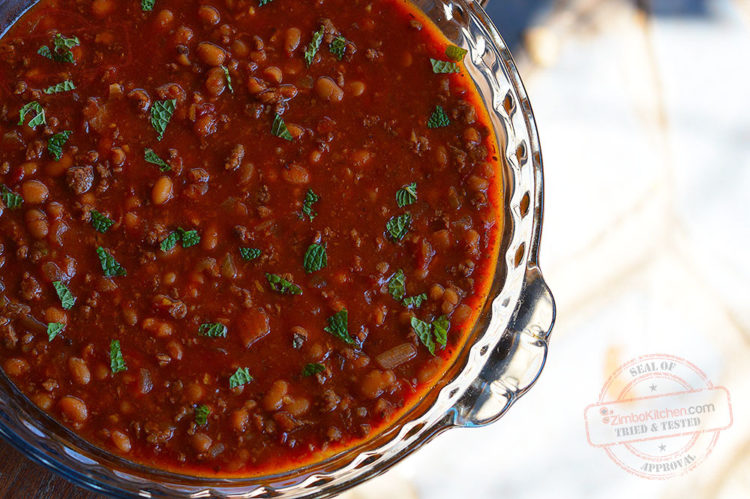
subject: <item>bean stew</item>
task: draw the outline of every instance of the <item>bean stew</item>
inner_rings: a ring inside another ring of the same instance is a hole
[[[502,169],[488,116],[463,62],[467,51],[450,44],[418,8],[403,0],[40,0],[0,38],[0,365],[7,376],[41,409],[91,443],[134,462],[195,475],[255,475],[293,469],[356,446],[386,428],[435,387],[465,341],[488,294],[502,232]]]

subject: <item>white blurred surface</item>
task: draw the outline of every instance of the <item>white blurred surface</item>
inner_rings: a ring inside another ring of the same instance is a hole
[[[586,498],[750,498],[750,264],[747,260],[750,230],[750,1],[706,1],[703,16],[645,16],[626,1],[578,0],[539,21],[519,62],[539,125],[545,162],[546,207],[541,264],[558,304],[558,320],[553,333],[549,361],[539,382],[500,422],[486,428],[449,431],[382,476],[346,494],[348,498]],[[582,410],[595,401],[607,377],[616,367],[638,355],[664,353],[684,357],[706,372],[715,384],[727,387],[732,397],[734,425],[722,434],[708,460],[691,473],[662,482],[631,476],[611,462],[603,450],[587,445]]]

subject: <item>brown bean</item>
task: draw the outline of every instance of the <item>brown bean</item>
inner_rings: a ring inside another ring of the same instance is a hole
[[[72,377],[75,382],[81,385],[87,385],[91,379],[91,375],[85,360],[77,357],[71,357],[68,361],[68,366]]]
[[[200,453],[208,451],[212,443],[212,439],[207,435],[203,433],[196,433],[191,440],[192,445],[195,450]]]
[[[49,193],[47,186],[43,182],[36,180],[26,180],[21,187],[21,191],[24,201],[30,204],[42,204],[47,200]]]
[[[194,128],[195,133],[201,137],[205,137],[210,135],[216,132],[217,127],[216,122],[216,118],[210,114],[201,116],[195,123]]]
[[[60,308],[55,306],[50,306],[45,311],[45,320],[49,323],[53,323],[55,322],[60,323],[67,324],[67,313]]]
[[[236,410],[232,412],[231,419],[231,424],[235,431],[239,433],[243,433],[247,426],[249,419],[248,411],[243,408]]]
[[[301,165],[293,163],[283,170],[282,171],[282,178],[287,182],[298,185],[304,184],[308,183],[310,179],[309,174],[306,168]]]
[[[294,27],[287,29],[285,39],[284,46],[286,53],[290,54],[296,50],[300,43],[301,39],[301,29]]]
[[[130,439],[128,435],[118,430],[111,431],[111,439],[113,443],[117,449],[124,453],[130,452],[131,448],[131,443]]]
[[[200,42],[196,48],[196,52],[199,60],[203,63],[210,66],[219,66],[225,63],[226,53],[224,49],[210,42]]]
[[[152,201],[155,205],[163,205],[171,199],[173,195],[173,181],[167,176],[161,176],[156,182],[153,187],[151,195]]]
[[[361,96],[364,92],[366,88],[366,86],[363,82],[359,81],[353,81],[348,85],[350,91],[353,96],[357,97]]]
[[[472,145],[478,145],[481,141],[481,136],[477,130],[472,127],[470,127],[465,130],[463,135],[465,140],[467,144]]]
[[[361,380],[360,387],[361,392],[366,398],[373,399],[378,397],[381,395],[395,383],[396,379],[394,373],[391,371],[383,371],[375,369],[371,371]]]
[[[264,77],[269,81],[278,84],[280,84],[283,78],[283,72],[279,67],[275,66],[270,66],[265,68],[263,72]]]
[[[284,404],[284,409],[294,416],[300,416],[307,412],[309,408],[310,404],[309,400],[303,397],[295,398],[288,403]]]
[[[268,85],[265,81],[252,76],[248,78],[248,82],[247,87],[249,92],[254,95],[262,92],[267,89]]]
[[[471,175],[467,180],[467,184],[470,189],[474,191],[481,192],[486,191],[489,186],[489,181],[481,177],[475,175]]]
[[[18,358],[11,358],[6,361],[4,365],[4,369],[7,374],[12,377],[18,377],[24,374],[30,370],[30,366],[26,360]]]
[[[175,45],[186,45],[191,41],[193,37],[193,33],[192,29],[183,25],[177,28],[173,37],[173,41]]]
[[[247,56],[249,52],[249,49],[246,43],[241,40],[234,40],[231,46],[231,50],[235,57],[243,58]]]
[[[38,393],[32,397],[33,402],[41,409],[47,411],[52,407],[53,400],[50,396],[44,393]]]
[[[318,96],[322,99],[331,102],[340,102],[343,98],[344,92],[336,83],[332,78],[325,76],[317,78],[315,85],[315,89]]]
[[[88,417],[88,410],[84,401],[76,397],[68,395],[62,398],[59,403],[61,411],[66,418],[77,423],[82,423],[86,421]]]
[[[263,407],[268,411],[275,411],[281,408],[283,401],[283,397],[287,394],[288,388],[288,383],[282,380],[275,380],[271,387],[264,397],[263,402]]]
[[[472,309],[467,305],[461,303],[455,310],[451,319],[455,324],[462,324],[469,319],[472,313]]]
[[[47,236],[49,230],[49,226],[46,215],[44,212],[38,209],[30,209],[25,214],[26,227],[30,235],[36,239],[41,239]]]
[[[166,348],[169,355],[172,359],[177,360],[181,360],[183,355],[183,349],[180,343],[176,341],[172,340],[167,344]]]
[[[174,15],[172,11],[167,9],[163,9],[156,15],[154,21],[157,27],[164,29],[168,27],[174,20]]]
[[[216,96],[221,95],[224,91],[226,87],[226,77],[223,70],[218,67],[216,67],[209,70],[206,75],[205,86],[209,94]]]
[[[91,5],[93,15],[99,18],[105,17],[112,13],[115,9],[117,5],[114,0],[94,0]]]
[[[201,239],[201,247],[206,251],[211,251],[215,249],[218,244],[218,240],[219,238],[217,225],[211,224],[204,230]]]
[[[203,22],[208,25],[217,25],[220,21],[221,17],[219,11],[215,7],[208,5],[201,5],[198,10],[198,15]]]
[[[196,403],[202,399],[204,395],[204,389],[198,382],[194,382],[187,385],[185,389],[185,396],[187,401],[191,403]]]

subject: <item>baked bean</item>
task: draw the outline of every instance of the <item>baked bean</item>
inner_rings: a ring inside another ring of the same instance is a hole
[[[130,452],[131,448],[131,443],[130,439],[128,435],[118,430],[111,431],[111,438],[113,443],[117,449],[124,453]]]
[[[201,5],[198,10],[198,15],[205,24],[210,25],[217,25],[220,21],[221,17],[219,11],[215,7],[208,5]]]
[[[37,171],[38,166],[36,162],[32,161],[28,161],[30,162],[26,162],[22,163],[21,168],[25,176],[26,175],[34,175]]]
[[[57,322],[60,323],[67,324],[67,313],[63,310],[55,306],[50,306],[45,311],[45,320],[49,323]]]
[[[429,298],[432,300],[438,300],[443,297],[445,290],[441,285],[436,283],[431,286],[429,293]]]
[[[203,63],[210,66],[219,66],[224,64],[226,57],[226,53],[224,49],[210,42],[200,42],[196,48],[196,52],[199,60]]]
[[[36,239],[42,239],[47,236],[49,229],[49,225],[47,221],[47,218],[44,212],[38,209],[30,209],[25,214],[26,227],[30,235]]]
[[[138,227],[139,223],[139,219],[138,215],[132,212],[129,212],[125,214],[123,222],[126,228],[130,229],[134,229]]]
[[[451,247],[452,243],[452,236],[449,230],[445,229],[441,229],[433,233],[431,237],[432,242],[434,246],[440,249],[447,249]]]
[[[306,168],[296,163],[292,163],[286,168],[282,172],[282,178],[286,181],[292,184],[298,184],[296,185],[307,184],[309,181],[309,174]]]
[[[310,404],[309,400],[303,397],[295,398],[288,403],[284,403],[284,409],[294,416],[300,416],[307,412],[309,408]]]
[[[21,190],[24,201],[30,204],[42,204],[47,200],[49,193],[47,186],[43,182],[36,180],[27,180],[22,185]]]
[[[481,177],[475,175],[471,175],[467,180],[467,184],[470,189],[478,192],[482,192],[486,191],[489,186],[489,181]]]
[[[7,374],[12,377],[18,377],[24,374],[30,370],[30,366],[26,360],[18,358],[11,358],[6,361],[4,365],[4,369]]]
[[[465,129],[463,135],[465,140],[467,144],[472,145],[478,145],[481,141],[481,136],[477,130],[472,127],[468,127],[470,128]]]
[[[201,236],[201,247],[207,251],[211,251],[215,249],[218,243],[218,231],[216,225],[211,224],[203,232]]]
[[[176,341],[172,340],[167,344],[166,349],[167,347],[167,352],[172,359],[177,360],[181,360],[183,356],[183,349],[180,343]]]
[[[365,84],[360,81],[354,81],[348,84],[350,92],[353,96],[357,97],[361,96],[364,92],[366,88]]]
[[[208,136],[216,132],[217,127],[216,124],[216,118],[212,115],[209,114],[199,117],[194,126],[194,130],[196,134],[202,137]]]
[[[71,357],[68,361],[68,366],[71,373],[71,376],[75,382],[81,385],[86,385],[89,383],[91,376],[90,372],[86,363],[83,359],[76,357]]]
[[[114,0],[93,0],[92,5],[91,3],[92,12],[95,17],[103,18],[107,16],[113,12],[117,6]]]
[[[173,41],[175,45],[187,45],[191,41],[193,37],[193,33],[192,29],[183,25],[177,28],[173,37]]]
[[[53,403],[53,399],[48,395],[44,393],[38,393],[32,397],[32,401],[41,409],[46,411],[50,409]]]
[[[231,50],[234,56],[239,58],[243,58],[247,56],[249,52],[249,48],[246,43],[241,40],[234,40],[231,46]]]
[[[276,380],[271,386],[269,390],[263,398],[263,407],[268,411],[276,411],[281,408],[283,401],[283,397],[287,394],[288,388],[288,383],[282,380]]]
[[[332,78],[325,76],[317,78],[315,85],[315,89],[318,96],[322,99],[331,102],[340,102],[343,98],[344,92],[336,83]]]
[[[375,369],[366,374],[361,381],[360,385],[360,389],[362,393],[366,398],[371,399],[377,398],[381,395],[395,383],[396,379],[394,373],[391,371],[383,371]]]
[[[157,27],[164,29],[168,27],[174,20],[174,15],[172,11],[167,9],[163,9],[156,15],[154,21]]]
[[[168,323],[164,321],[158,319],[152,318],[145,318],[142,323],[142,328],[157,337],[162,338],[171,336],[173,333],[173,327]]]
[[[213,441],[209,436],[204,433],[196,433],[191,440],[192,445],[195,450],[200,453],[205,452],[210,448]]]
[[[294,27],[286,29],[286,32],[284,46],[285,51],[289,54],[295,51],[298,47],[300,43],[301,39],[301,29]]]
[[[216,96],[220,95],[224,92],[226,85],[226,77],[224,71],[218,67],[214,67],[207,72],[205,86],[209,94]]]
[[[188,384],[185,389],[185,396],[187,401],[191,403],[196,403],[200,401],[203,397],[205,392],[203,388],[200,384],[194,382]]]
[[[455,324],[459,325],[464,323],[470,318],[472,311],[471,307],[464,304],[460,304],[455,310],[452,316],[452,320]]]
[[[173,181],[167,176],[161,176],[156,182],[153,187],[151,195],[152,202],[156,205],[162,205],[168,202],[173,197]]]
[[[88,410],[84,401],[76,397],[68,395],[62,398],[59,403],[60,408],[65,418],[76,423],[82,423],[86,421],[88,417]]]
[[[275,66],[270,66],[265,68],[263,72],[264,77],[269,81],[278,84],[280,84],[283,78],[283,72],[279,67]]]
[[[120,166],[124,163],[126,159],[126,155],[122,148],[118,147],[113,147],[111,151],[111,159],[112,163],[116,166]]]
[[[249,415],[247,410],[243,408],[232,411],[231,422],[232,426],[236,432],[241,433],[245,432],[249,419]]]
[[[466,243],[470,253],[475,254],[479,252],[479,248],[480,236],[476,230],[471,229],[466,232],[464,236],[464,240]]]

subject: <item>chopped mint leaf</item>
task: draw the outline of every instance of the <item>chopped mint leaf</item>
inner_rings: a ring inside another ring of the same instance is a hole
[[[289,131],[283,119],[280,115],[276,114],[272,126],[271,131],[272,135],[276,136],[285,140],[292,141],[293,137]]]
[[[112,340],[110,344],[110,363],[111,371],[114,375],[119,372],[127,370],[127,367],[121,351],[121,348],[119,340]]]
[[[411,317],[411,325],[420,341],[427,347],[431,354],[435,355],[435,345],[432,333],[432,325],[415,317]]]
[[[62,132],[54,134],[48,139],[48,143],[47,147],[48,151],[55,161],[59,161],[62,156],[62,151],[63,147],[67,142],[69,138],[72,133],[72,131],[67,130]]]
[[[49,95],[63,92],[72,90],[76,88],[74,83],[70,80],[66,80],[62,82],[51,86],[45,89],[44,93]]]
[[[309,363],[304,366],[302,372],[302,376],[307,377],[323,372],[326,369],[324,365],[319,363]]]
[[[427,295],[424,293],[417,295],[408,297],[403,299],[403,305],[410,308],[413,306],[415,308],[419,308],[423,302],[427,300]]]
[[[99,246],[96,251],[100,261],[101,266],[105,276],[106,277],[126,276],[127,274],[126,270],[117,262],[110,252]]]
[[[416,202],[417,198],[417,191],[416,193],[417,183],[411,183],[398,190],[396,194],[396,198],[398,206],[402,207],[410,205]]]
[[[197,425],[201,426],[206,424],[208,417],[211,413],[211,409],[205,404],[201,404],[195,408],[194,415],[195,421]]]
[[[54,50],[51,50],[47,45],[40,47],[37,53],[42,56],[57,62],[68,63],[76,63],[75,58],[71,49],[76,46],[80,45],[79,39],[75,36],[67,38],[58,32],[53,39]]]
[[[345,54],[346,46],[347,42],[345,38],[340,35],[333,40],[329,46],[329,49],[332,54],[337,57],[338,60],[342,60]]]
[[[170,250],[174,248],[177,243],[180,239],[179,232],[173,231],[160,243],[160,249],[165,252]]]
[[[222,65],[220,66],[224,73],[228,89],[229,89],[230,93],[234,94],[234,89],[233,89],[231,76],[227,67],[226,67]]]
[[[157,133],[157,138],[160,142],[176,108],[176,99],[171,99],[169,100],[158,100],[153,103],[150,112],[150,121],[152,126]]]
[[[390,235],[394,241],[400,241],[409,231],[411,223],[411,214],[407,212],[401,215],[392,217],[387,223],[386,227]]]
[[[324,330],[348,344],[356,344],[355,340],[349,335],[348,328],[348,312],[345,308],[333,315],[329,317],[328,320],[329,325],[324,328]]]
[[[467,50],[454,45],[449,45],[445,50],[446,56],[453,61],[457,62],[462,60],[463,58],[468,52]]]
[[[311,222],[318,214],[312,209],[312,205],[320,200],[319,196],[311,189],[308,189],[303,204],[302,210],[303,216],[300,218],[304,218],[304,215],[307,215]]]
[[[265,273],[266,277],[272,290],[273,290],[281,294],[286,294],[299,295],[303,293],[300,287],[276,274]]]
[[[312,273],[321,270],[327,266],[327,254],[326,249],[324,246],[317,244],[311,244],[308,248],[304,257],[303,265],[307,273]]]
[[[46,124],[46,118],[44,109],[37,101],[33,101],[24,105],[19,111],[19,120],[18,125],[23,125],[27,114],[33,113],[33,117],[29,120],[28,125],[30,128],[34,128],[39,125]]]
[[[224,324],[217,322],[213,323],[204,323],[199,326],[198,334],[202,336],[211,337],[226,337],[227,333],[227,328]]]
[[[171,167],[164,161],[150,148],[146,148],[144,151],[144,160],[149,163],[154,164],[160,167],[160,172],[166,172],[171,170]]]
[[[460,70],[458,66],[455,62],[437,60],[430,57],[430,61],[432,66],[433,73],[438,74],[458,73]]]
[[[5,185],[0,184],[0,197],[5,205],[9,210],[13,210],[21,206],[24,201],[22,196],[9,190]]]
[[[152,11],[155,5],[155,0],[141,0],[141,7],[144,12]]]
[[[308,67],[313,64],[314,58],[318,51],[322,41],[324,34],[324,29],[322,26],[319,30],[314,33],[311,41],[305,50],[304,54],[304,58]]]
[[[256,259],[261,256],[262,253],[260,249],[254,248],[240,248],[240,252],[242,259],[246,261],[250,261]]]
[[[68,310],[72,308],[76,301],[76,298],[66,286],[60,281],[55,281],[52,283],[61,302],[62,309]]]
[[[441,106],[437,105],[435,109],[429,118],[427,124],[428,128],[436,128],[445,127],[450,125],[450,121],[447,115],[444,110]]]
[[[234,388],[250,383],[253,379],[249,372],[249,370],[246,366],[245,368],[238,368],[234,374],[229,378],[230,384],[230,388]]]
[[[178,228],[177,231],[180,235],[182,247],[187,248],[191,247],[199,243],[201,239],[199,234],[198,234],[197,230],[191,230],[187,231],[181,228]]]
[[[95,230],[101,233],[105,233],[114,225],[114,221],[99,212],[95,210],[91,210],[90,215],[90,222]]]
[[[394,299],[399,301],[403,299],[405,295],[405,275],[402,269],[400,269],[392,275],[388,282],[388,288],[389,292]]]
[[[65,324],[56,322],[47,324],[47,329],[48,341],[52,341],[55,337],[65,329]]]
[[[446,346],[447,342],[447,334],[450,327],[450,323],[447,316],[443,315],[433,320],[432,324],[434,331],[435,341],[444,347]]]

